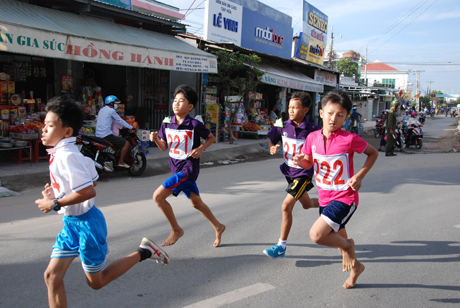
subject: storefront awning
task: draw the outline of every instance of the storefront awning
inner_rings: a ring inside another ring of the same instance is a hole
[[[268,84],[305,91],[323,93],[324,87],[322,83],[317,82],[303,74],[294,70],[285,67],[277,64],[260,63],[258,68],[266,73],[261,77],[261,82]]]
[[[192,46],[181,40],[169,35],[122,25],[107,20],[50,9],[12,0],[2,0],[0,12],[0,50],[3,51],[38,56],[108,64],[190,72],[217,73],[217,57]]]

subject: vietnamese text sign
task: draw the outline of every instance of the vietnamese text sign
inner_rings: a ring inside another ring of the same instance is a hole
[[[315,70],[315,76],[314,80],[321,83],[332,87],[336,87],[337,85],[337,75],[329,72],[317,70]]]
[[[226,0],[207,0],[205,7],[204,38],[204,39],[220,43],[233,43],[239,46],[241,45],[241,39],[243,15],[243,8],[242,6]]]
[[[145,47],[131,46],[120,44],[116,42],[108,42],[78,37],[41,30],[19,27],[3,23],[0,23],[0,50],[10,52],[21,53],[38,56],[117,65],[131,66],[190,72],[202,72],[217,73],[217,61],[215,57],[210,57],[171,51],[158,50]]]

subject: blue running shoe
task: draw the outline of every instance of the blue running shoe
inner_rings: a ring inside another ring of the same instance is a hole
[[[265,249],[263,252],[263,253],[272,258],[286,257],[285,256],[286,248],[283,249],[281,245],[276,245],[271,248]]]

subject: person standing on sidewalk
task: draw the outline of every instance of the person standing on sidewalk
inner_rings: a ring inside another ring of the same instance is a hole
[[[97,173],[91,159],[83,156],[75,145],[76,137],[83,124],[83,113],[79,106],[67,100],[56,99],[48,103],[46,116],[41,140],[44,146],[53,147],[48,150],[50,157],[49,167],[51,184],[46,184],[41,198],[35,201],[41,211],[47,213],[53,210],[63,215],[64,226],[56,239],[48,266],[44,274],[44,278],[48,291],[49,307],[67,307],[67,299],[64,284],[64,277],[73,260],[79,256],[83,267],[88,285],[94,289],[99,289],[124,274],[136,264],[148,258],[165,264],[169,264],[169,256],[160,248],[147,238],[143,238],[138,250],[125,257],[118,259],[106,267],[106,256],[108,252],[106,222],[103,214],[95,205]]]
[[[221,224],[215,217],[208,206],[201,199],[196,182],[200,169],[200,157],[203,151],[215,142],[215,138],[205,126],[199,121],[190,117],[189,113],[195,106],[198,100],[198,95],[192,88],[186,85],[180,85],[175,90],[172,108],[175,115],[164,119],[159,132],[150,132],[150,141],[155,142],[158,147],[161,151],[169,150],[170,162],[170,168],[173,173],[173,175],[165,181],[157,188],[153,195],[153,199],[166,217],[171,226],[171,233],[162,245],[163,246],[173,245],[184,233],[183,229],[179,226],[170,203],[166,199],[171,195],[177,196],[183,191],[195,209],[199,210],[206,219],[211,223],[215,230],[216,236],[213,246],[218,247],[221,242],[221,238],[222,234],[225,230],[225,225]],[[205,143],[201,145],[200,138],[206,139]]]
[[[400,102],[396,99],[392,101],[390,110],[389,111],[387,117],[386,130],[387,128],[387,137],[386,152],[385,156],[396,156],[398,155],[394,153],[395,145],[396,141],[394,137],[397,122],[396,111],[397,106],[399,106]]]
[[[292,225],[292,211],[297,201],[300,201],[304,209],[320,206],[317,198],[311,200],[307,192],[314,187],[311,181],[313,169],[306,170],[293,165],[292,158],[301,151],[307,136],[312,132],[321,129],[316,125],[309,122],[306,116],[311,105],[311,99],[308,93],[304,92],[295,92],[291,97],[288,110],[289,116],[289,120],[283,123],[281,119],[278,119],[274,126],[268,134],[270,155],[275,155],[280,147],[279,142],[282,142],[284,162],[280,167],[282,173],[286,178],[288,185],[286,189],[287,195],[282,204],[282,219],[280,237],[278,243],[271,248],[264,249],[263,253],[272,258],[285,257],[287,239]]]

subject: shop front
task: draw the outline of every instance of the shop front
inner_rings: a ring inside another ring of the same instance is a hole
[[[47,101],[57,95],[69,95],[82,105],[89,118],[96,115],[106,96],[115,94],[122,102],[118,109],[120,114],[137,118],[133,122],[140,124],[140,128],[158,129],[162,120],[169,112],[171,93],[176,85],[184,80],[192,82],[191,86],[196,86],[202,73],[217,73],[217,64],[216,57],[198,49],[170,35],[122,25],[107,20],[64,12],[10,0],[2,2],[0,14],[0,105],[3,137],[13,130],[26,134],[32,130],[39,133]],[[88,124],[84,133],[90,134],[95,122]]]

